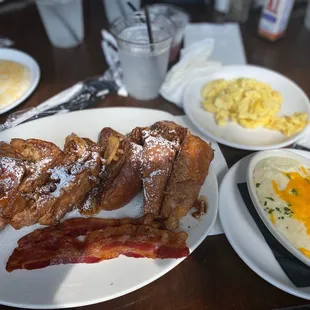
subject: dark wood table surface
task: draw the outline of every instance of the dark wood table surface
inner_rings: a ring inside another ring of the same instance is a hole
[[[237,256],[224,235],[209,237],[183,262],[170,272],[154,282],[128,295],[100,304],[84,307],[79,309],[168,309],[274,309],[308,304],[308,301],[290,295],[274,287],[258,276]],[[32,55],[39,63],[42,75],[39,86],[30,98],[11,112],[37,105],[55,94],[79,81],[104,72],[107,67],[100,46],[100,32],[107,24],[101,0],[92,0],[84,3],[85,39],[81,46],[71,49],[58,49],[51,46],[46,35],[35,6],[31,4],[22,10],[0,15],[0,35],[7,36],[16,42],[14,47]],[[258,14],[252,13],[249,20],[241,28],[248,63],[271,68],[287,76],[297,83],[310,97],[310,32],[303,27],[303,17],[300,11],[293,14],[287,33],[283,39],[275,43],[267,42],[257,36]],[[176,115],[184,114],[182,110],[161,98],[148,102],[138,102],[134,99],[115,96],[108,96],[97,107],[107,107],[118,106],[152,108],[164,110]],[[203,5],[187,5],[186,9],[190,12],[193,21],[197,22],[214,20],[215,16],[210,8]],[[249,152],[221,146],[229,167],[250,153]],[[4,121],[9,113],[0,116],[0,122]],[[9,307],[0,306],[1,310]]]

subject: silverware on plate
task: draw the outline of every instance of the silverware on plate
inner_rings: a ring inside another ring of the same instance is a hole
[[[310,152],[310,149],[299,144],[297,143],[299,142],[297,142],[293,144],[292,147],[294,149],[306,151]]]
[[[90,107],[110,93],[117,93],[118,88],[114,81],[106,80],[101,76],[92,78],[76,84],[70,88],[54,96],[36,107],[22,110],[11,114],[9,116],[4,124],[0,125],[0,131],[2,131],[28,121],[60,113],[64,113],[84,109]]]

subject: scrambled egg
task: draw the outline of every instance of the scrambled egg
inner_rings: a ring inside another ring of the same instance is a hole
[[[24,95],[24,93],[28,90],[30,86],[30,82],[31,78],[29,69],[24,66],[24,65],[11,61],[4,60],[0,60],[0,109],[12,103],[17,100]]]
[[[254,79],[244,78],[238,78],[230,81],[223,79],[214,80],[203,87],[201,92],[203,99],[202,104],[203,108],[209,112],[214,113],[216,122],[220,126],[225,126],[230,121],[237,123],[246,128],[251,128],[264,127],[273,130],[279,131],[288,136],[298,133],[308,124],[308,117],[307,113],[296,113],[291,116],[275,116],[281,109],[282,98],[279,92],[274,90],[267,84]]]

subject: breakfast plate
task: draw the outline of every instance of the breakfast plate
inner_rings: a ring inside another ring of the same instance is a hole
[[[13,49],[7,48],[0,48],[0,61],[4,60],[16,63],[21,65],[25,67],[29,72],[29,77],[26,77],[30,80],[27,81],[27,85],[23,93],[15,100],[7,105],[3,105],[0,109],[0,115],[12,109],[21,103],[27,98],[28,98],[38,85],[40,78],[40,69],[37,63],[32,57],[25,53],[21,51]],[[0,89],[0,95],[1,94],[4,90]]]
[[[7,305],[25,308],[38,308],[42,309],[74,307],[92,304],[112,299],[134,291],[148,284],[162,276],[183,261],[183,259],[170,259],[156,260],[141,258],[137,259],[124,256],[94,264],[81,264],[52,266],[42,269],[29,271],[23,270],[18,270],[8,273],[5,269],[6,262],[16,245],[17,240],[40,226],[37,224],[30,227],[14,230],[8,225],[0,234],[0,303]],[[88,110],[53,116],[33,121],[13,128],[0,133],[0,140],[9,141],[12,137],[26,138],[33,137],[53,142],[62,147],[65,137],[73,132],[84,137],[96,140],[102,127],[111,127],[120,132],[127,133],[136,126],[145,126],[161,120],[171,120],[177,123],[178,119],[167,113],[149,109],[127,108],[106,108],[100,109]],[[218,206],[218,190],[216,177],[211,168],[200,192],[208,197],[208,212],[197,221],[189,214],[182,219],[180,228],[188,234],[187,245],[191,253],[204,240],[209,233],[216,219]],[[101,211],[97,216],[108,218],[139,217],[142,212],[142,195],[138,194],[129,204],[122,208],[114,211]],[[78,213],[74,211],[65,217],[79,217]]]
[[[216,122],[213,114],[204,110],[201,106],[201,90],[204,85],[214,80],[222,78],[230,80],[236,78],[253,78],[269,84],[272,88],[280,93],[283,99],[279,115],[292,115],[296,112],[301,112],[306,113],[310,116],[310,103],[308,98],[301,88],[288,78],[271,70],[256,66],[248,65],[233,65],[223,67],[214,73],[206,77],[193,80],[186,88],[184,92],[183,102],[185,112],[195,126],[208,137],[220,143],[236,148],[250,150],[264,150],[284,147],[290,145],[298,140],[305,134],[306,128],[294,135],[290,136],[286,136],[279,132],[263,128],[247,129],[235,123],[230,122],[224,126],[218,126]]]
[[[219,211],[220,218],[225,234],[231,245],[243,261],[257,274],[271,284],[284,291],[293,295],[310,300],[310,287],[299,288],[294,285],[284,272],[275,258],[272,252],[245,205],[237,187],[238,183],[246,182],[246,178],[247,168],[253,155],[249,155],[238,162],[231,168],[225,176],[221,184],[220,190]],[[310,158],[310,153],[298,150],[291,150],[308,158]]]

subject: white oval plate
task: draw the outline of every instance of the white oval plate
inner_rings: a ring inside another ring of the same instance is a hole
[[[279,132],[261,128],[251,129],[247,129],[237,124],[231,122],[225,126],[221,127],[216,124],[213,114],[202,109],[201,104],[201,90],[204,84],[220,78],[230,79],[243,77],[250,78],[255,78],[260,81],[270,84],[272,88],[280,92],[283,98],[280,115],[291,115],[295,112],[305,112],[310,116],[310,103],[308,98],[304,92],[294,82],[282,75],[271,70],[260,67],[249,65],[241,65],[237,66],[226,66],[204,78],[195,79],[186,87],[183,99],[184,109],[186,114],[197,128],[208,137],[220,143],[236,148],[250,150],[263,150],[279,148],[287,146],[295,142],[302,137],[306,129],[295,135],[288,137]]]
[[[284,272],[275,258],[272,252],[245,205],[237,187],[238,183],[246,182],[246,173],[248,165],[253,155],[249,155],[238,162],[231,168],[225,176],[221,184],[220,190],[219,211],[220,219],[226,236],[231,245],[242,260],[257,274],[271,284],[288,293],[296,296],[310,300],[310,287],[298,288],[293,284]],[[310,159],[310,152],[291,150]]]
[[[260,203],[256,193],[255,186],[253,179],[254,170],[259,161],[269,157],[274,157],[274,156],[294,159],[295,160],[310,167],[310,160],[305,157],[288,150],[274,150],[270,151],[266,151],[260,152],[254,155],[251,159],[248,166],[247,173],[247,185],[249,192],[251,198],[257,212],[262,220],[269,230],[280,243],[297,258],[310,267],[310,259],[305,256],[288,241],[275,227],[271,222],[269,217],[264,210]]]
[[[118,297],[138,289],[162,276],[183,261],[183,259],[167,259],[163,260],[137,259],[122,256],[118,258],[94,264],[61,265],[48,267],[44,269],[31,271],[19,270],[9,273],[5,271],[5,265],[19,238],[39,227],[39,225],[35,225],[15,232],[10,226],[0,233],[0,303],[12,306],[26,308],[56,308],[75,307],[97,303]],[[124,108],[106,108],[75,112],[44,118],[24,124],[0,133],[0,140],[9,141],[12,137],[27,138],[33,137],[52,141],[62,148],[65,137],[73,132],[84,137],[88,137],[96,141],[100,131],[104,126],[109,126],[123,133],[127,133],[136,126],[146,126],[160,120],[167,120],[178,121],[170,114],[152,109]],[[188,214],[182,221],[181,228],[188,233],[187,244],[191,253],[204,240],[210,231],[216,219],[218,207],[218,189],[216,177],[211,170],[203,185],[200,193],[208,197],[208,212],[198,221]],[[142,195],[140,194],[125,207],[115,211],[103,211],[97,216],[102,217],[136,217],[142,214]],[[68,217],[76,217],[80,215],[76,212],[72,212]]]
[[[38,84],[40,79],[40,69],[36,61],[32,57],[25,53],[18,50],[7,48],[0,48],[0,60],[7,60],[16,62],[21,64],[25,66],[29,69],[30,73],[30,85],[28,89],[23,96],[9,105],[2,108],[0,108],[0,115],[12,109],[23,102],[27,98],[28,98],[33,91],[34,91]]]

